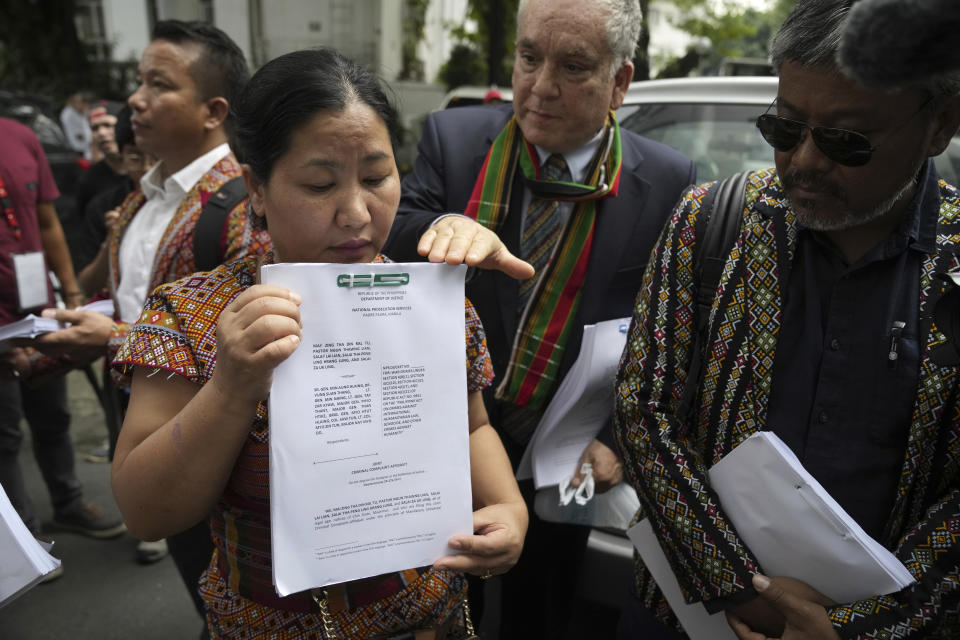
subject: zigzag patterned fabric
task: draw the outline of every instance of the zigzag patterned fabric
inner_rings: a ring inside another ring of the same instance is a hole
[[[750,174],[740,236],[727,258],[713,304],[704,355],[704,376],[690,421],[674,415],[684,388],[693,335],[696,294],[694,255],[701,201],[713,184],[692,187],[684,195],[664,230],[648,265],[617,380],[616,430],[625,468],[642,501],[639,517],[650,517],[688,601],[712,600],[738,593],[750,585],[750,574],[763,569],[738,537],[706,478],[706,470],[752,433],[765,427],[772,371],[781,322],[785,276],[797,246],[797,224],[773,169]],[[884,541],[916,576],[917,583],[899,593],[833,606],[827,613],[843,639],[960,638],[960,379],[957,366],[937,366],[931,356],[948,341],[932,319],[932,310],[947,286],[934,275],[960,268],[960,192],[940,180],[938,185],[941,204],[936,253],[927,255],[922,263],[920,312],[923,353],[908,443],[898,493]],[[649,610],[667,625],[677,626],[677,620],[644,566],[638,559],[636,591]]]

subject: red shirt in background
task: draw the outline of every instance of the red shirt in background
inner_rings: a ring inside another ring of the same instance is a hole
[[[18,240],[7,220],[0,215],[0,326],[22,318],[26,314],[18,310],[18,300],[15,275],[13,269],[13,254],[43,250],[36,211],[37,204],[51,202],[60,196],[43,150],[34,133],[27,127],[15,121],[0,117],[0,176],[11,200],[14,212],[21,230],[21,236]],[[49,305],[53,304],[52,292],[48,291]]]

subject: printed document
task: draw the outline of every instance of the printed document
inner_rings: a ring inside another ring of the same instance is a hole
[[[451,535],[472,534],[472,506],[469,458],[464,311],[464,266],[392,263],[384,264],[277,264],[263,267],[261,282],[282,285],[301,295],[302,343],[292,356],[275,370],[269,402],[271,525],[274,585],[279,595],[430,564],[453,551],[446,545]]]

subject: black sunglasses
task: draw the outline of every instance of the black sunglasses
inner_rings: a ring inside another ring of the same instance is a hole
[[[831,160],[839,164],[853,167],[862,166],[868,163],[877,147],[872,145],[866,136],[858,132],[839,128],[825,127],[811,127],[806,123],[766,113],[757,118],[756,125],[764,139],[777,151],[784,152],[794,148],[803,140],[804,130],[809,129],[813,140],[820,151]],[[900,126],[904,126],[925,108],[933,98],[926,101]],[[773,107],[774,101],[767,110]]]

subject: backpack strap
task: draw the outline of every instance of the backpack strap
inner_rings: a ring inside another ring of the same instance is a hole
[[[699,239],[695,248],[694,267],[697,283],[694,342],[691,346],[691,360],[684,388],[678,408],[677,415],[685,418],[689,416],[699,384],[703,358],[703,346],[707,340],[710,313],[725,262],[738,236],[744,207],[747,172],[740,172],[718,183],[705,198],[710,199],[702,204],[701,215],[706,214],[703,238]]]
[[[223,259],[222,240],[224,227],[229,212],[248,196],[242,176],[237,176],[222,185],[218,191],[209,198],[202,208],[195,227],[193,240],[195,271],[209,271],[220,265]]]

